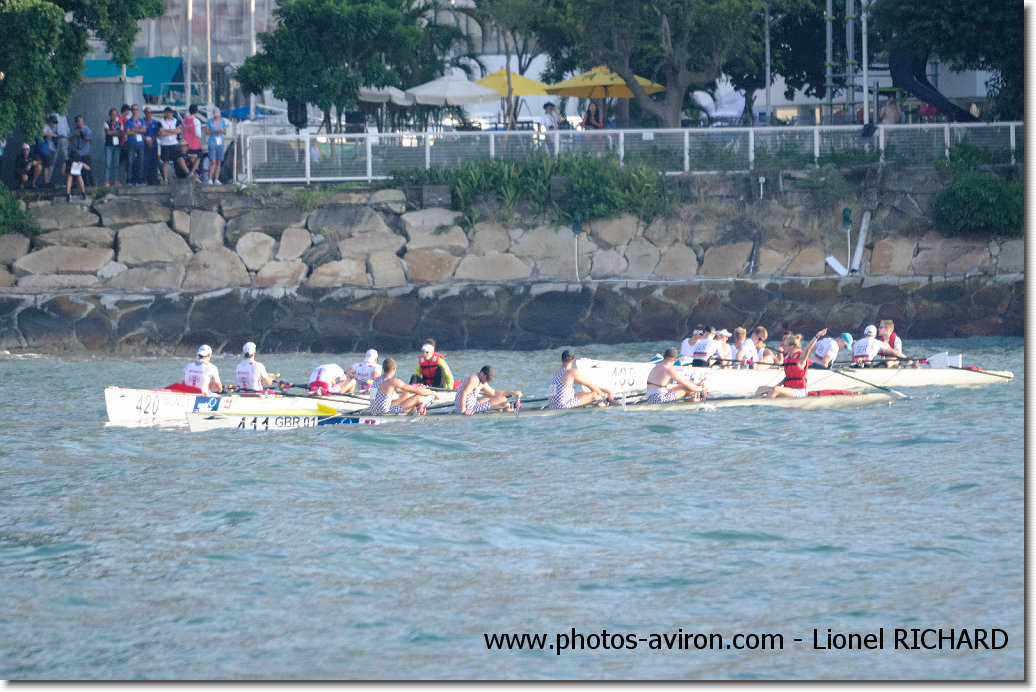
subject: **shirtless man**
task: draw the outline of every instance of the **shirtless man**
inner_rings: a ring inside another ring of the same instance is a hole
[[[494,377],[494,369],[486,364],[481,370],[464,378],[456,395],[454,413],[469,415],[507,406],[509,396],[514,396],[520,399],[523,392],[516,390],[512,391],[496,390],[488,384]],[[483,398],[479,399],[480,392],[486,394]]]
[[[696,394],[707,394],[707,390],[703,384],[699,386],[683,375],[675,364],[679,354],[675,348],[671,347],[664,352],[662,361],[654,366],[649,372],[647,379],[646,403],[667,403]]]
[[[426,387],[407,384],[395,376],[397,365],[396,360],[390,357],[385,359],[383,363],[383,375],[373,381],[370,391],[371,413],[378,414],[405,413],[419,407],[427,397],[438,398],[434,392]],[[400,396],[400,394],[409,394],[409,396]]]
[[[573,408],[612,396],[612,391],[599,387],[583,377],[574,366],[576,358],[570,350],[564,350],[561,356],[562,367],[556,371],[550,383],[548,391],[548,408],[555,409]],[[574,384],[581,384],[590,390],[576,394],[574,390]]]

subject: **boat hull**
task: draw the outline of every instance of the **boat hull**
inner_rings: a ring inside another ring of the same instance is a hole
[[[809,370],[808,380],[809,390],[834,389],[857,391],[878,387],[969,386],[1009,382],[1014,376],[1010,371],[972,370],[962,368],[904,367],[881,367],[859,368],[846,366],[827,370],[814,368]],[[683,371],[698,381],[703,378],[710,394],[722,396],[752,396],[759,387],[776,385],[784,378],[783,370],[775,367],[755,370],[740,370],[684,366]],[[598,386],[606,388],[618,395],[644,391],[648,374],[655,363],[578,359],[575,364],[579,371]]]
[[[142,389],[107,387],[104,392],[109,426],[182,426],[186,424],[185,412],[252,413],[256,414],[288,411],[311,415],[325,415],[336,412],[350,414],[369,408],[369,398],[365,395],[330,395],[311,397],[303,394],[235,395],[210,397],[164,389]],[[439,401],[452,401],[456,394],[451,391],[438,391]]]
[[[222,429],[232,429],[250,431],[284,431],[331,426],[355,425],[364,426],[394,423],[411,422],[420,418],[419,416],[393,415],[384,416],[364,415],[311,415],[304,412],[236,413],[193,411],[184,414],[190,432],[201,432]]]

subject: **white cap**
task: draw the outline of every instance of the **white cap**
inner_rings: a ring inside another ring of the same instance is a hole
[[[378,358],[378,353],[375,349],[371,349],[366,352],[365,361],[370,362],[377,362]]]
[[[251,355],[255,354],[256,350],[256,344],[253,342],[246,342],[242,348],[242,355]]]
[[[716,332],[717,337],[718,336],[730,336],[732,332],[730,332],[724,328]]]
[[[874,325],[868,325],[864,331],[865,336],[876,336],[877,330]]]
[[[212,350],[209,345],[205,344],[205,345],[200,346],[197,353],[198,357],[202,357],[211,356]]]
[[[434,352],[434,348],[435,347],[430,344],[427,343],[423,345],[421,350],[428,353]]]

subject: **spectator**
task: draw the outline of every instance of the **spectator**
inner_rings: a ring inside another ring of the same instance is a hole
[[[184,120],[182,126],[182,139],[188,143],[187,158],[190,173],[197,177],[204,154],[202,149],[201,140],[203,125],[201,120],[197,115],[198,108],[197,104],[191,104],[188,109],[188,116]]]
[[[71,203],[71,191],[74,181],[78,187],[85,201],[86,197],[83,175],[84,170],[89,170],[89,166],[81,161],[76,153],[72,151],[64,168],[66,175],[66,201]]]
[[[154,119],[152,109],[145,105],[144,112],[144,143],[145,147],[143,161],[143,184],[154,185],[158,183],[159,156],[158,151],[159,131],[161,127],[160,122]]]
[[[139,185],[144,183],[144,163],[146,143],[144,136],[146,129],[144,121],[139,117],[139,107],[135,103],[131,108],[131,114],[125,123],[124,133],[127,139],[127,169],[126,178],[129,185]]]
[[[81,179],[81,183],[92,187],[94,183],[91,170],[92,162],[90,155],[91,151],[92,131],[85,123],[82,114],[74,117],[74,125],[69,142],[70,154],[76,154],[83,165],[84,172]]]
[[[896,98],[894,94],[890,94],[887,99],[886,103],[880,113],[880,121],[881,125],[898,124],[902,121],[902,115],[897,103]]]
[[[210,161],[209,175],[206,184],[215,185],[221,185],[220,179],[221,165],[224,157],[225,149],[224,140],[227,128],[226,121],[221,118],[221,114],[219,108],[214,108],[212,116],[206,123],[204,131],[208,138],[208,154]]]
[[[42,171],[42,164],[39,151],[25,142],[22,146],[20,154],[16,157],[15,166],[15,172],[19,179],[19,190],[24,189],[31,175],[31,186],[34,190],[37,186],[37,181]]]
[[[127,104],[123,104],[120,110],[119,119],[123,129],[120,135],[120,164],[122,172],[116,182],[126,180],[128,185],[130,179],[130,174],[128,144],[128,139],[126,129],[126,123],[131,119],[132,115],[131,107]]]
[[[52,177],[60,170],[64,170],[64,165],[68,158],[69,150],[69,141],[70,129],[66,117],[57,113],[52,113],[50,117],[55,120],[54,129],[57,138],[55,142],[56,146],[52,146],[51,153],[54,155]],[[55,186],[61,186],[61,182],[55,182]]]
[[[43,183],[45,187],[49,185],[51,180],[54,166],[56,160],[58,145],[58,139],[57,132],[58,120],[57,116],[52,114],[48,117],[45,125],[43,129],[43,139],[37,146],[43,168]]]
[[[180,150],[179,139],[182,129],[180,123],[176,120],[172,107],[165,107],[163,117],[159,124],[158,136],[161,148],[161,177],[163,185],[168,183],[167,163],[173,162],[174,174],[177,168],[181,169],[185,175],[190,173]]]
[[[109,117],[104,126],[105,134],[105,144],[104,148],[105,156],[104,185],[108,187],[120,184],[119,173],[120,154],[122,150],[121,144],[124,137],[124,128],[117,110],[113,108],[109,112]]]

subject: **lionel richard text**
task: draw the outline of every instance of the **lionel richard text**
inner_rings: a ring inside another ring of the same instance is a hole
[[[813,629],[813,648],[817,650],[870,650],[890,648],[898,650],[915,650],[1004,649],[1008,643],[1008,634],[1001,628],[882,628],[872,632],[844,632],[828,629]]]

